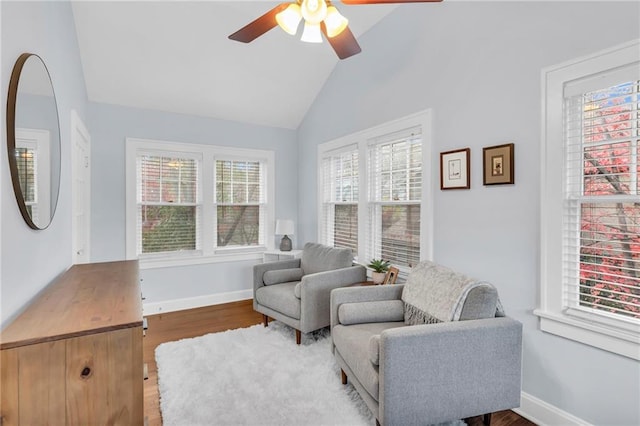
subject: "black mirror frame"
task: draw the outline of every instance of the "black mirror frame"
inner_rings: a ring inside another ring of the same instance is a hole
[[[11,74],[8,92],[6,111],[7,145],[8,159],[12,183],[16,200],[21,214],[27,225],[34,230],[45,230],[51,223],[56,212],[59,193],[59,185],[55,194],[52,194],[56,200],[54,207],[50,213],[46,226],[41,227],[35,224],[28,212],[24,199],[24,195],[20,186],[17,163],[11,159],[15,158],[16,140],[16,131],[15,127],[16,121],[16,105],[20,76],[26,61],[31,57],[36,57],[42,64],[49,80],[55,103],[56,110],[58,137],[58,143],[61,143],[60,138],[60,130],[59,115],[55,93],[48,69],[44,61],[39,55],[31,53],[23,53],[17,59]],[[61,150],[58,150],[58,164],[60,164],[61,158]]]

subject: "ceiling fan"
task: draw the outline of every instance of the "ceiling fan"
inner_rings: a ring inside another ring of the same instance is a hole
[[[253,41],[273,28],[279,25],[283,30],[292,35],[297,33],[300,21],[304,19],[304,27],[301,40],[306,42],[321,43],[323,34],[341,60],[362,52],[360,47],[348,26],[348,20],[340,14],[330,0],[297,0],[290,3],[282,3],[229,36],[229,39],[246,43]],[[372,4],[393,4],[427,2],[439,2],[443,0],[341,0],[345,4],[357,5]]]

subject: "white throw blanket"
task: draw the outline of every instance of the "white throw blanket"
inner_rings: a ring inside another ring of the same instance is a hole
[[[479,286],[492,286],[490,283],[473,279],[433,262],[424,261],[413,267],[403,290],[402,299],[405,304],[405,323],[412,324],[459,321],[466,298],[470,291]],[[496,310],[496,316],[505,316],[501,303],[498,299]]]

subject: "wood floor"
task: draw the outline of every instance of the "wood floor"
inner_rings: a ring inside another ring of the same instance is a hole
[[[189,310],[149,316],[147,317],[148,329],[143,342],[144,360],[147,364],[149,377],[144,384],[144,410],[149,426],[162,426],[162,421],[159,406],[159,397],[157,385],[157,368],[154,355],[155,349],[161,343],[199,336],[210,333],[224,331],[230,329],[247,327],[261,322],[262,316],[253,311],[251,300],[236,302]],[[510,411],[503,411],[492,414],[491,426],[535,426],[535,424]],[[470,426],[482,426],[482,416],[467,420]]]

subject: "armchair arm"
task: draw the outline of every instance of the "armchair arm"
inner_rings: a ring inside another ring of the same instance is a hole
[[[254,296],[256,290],[261,287],[265,285],[263,279],[264,273],[271,270],[298,268],[300,267],[301,260],[299,259],[292,259],[280,261],[263,263],[257,264],[253,266],[253,284]]]
[[[366,268],[361,265],[356,265],[350,267],[316,273],[303,276],[300,285],[301,315],[301,331],[306,333],[326,326],[330,324],[329,318],[330,298],[331,291],[336,288],[343,287],[366,280]]]
[[[374,301],[395,300],[400,300],[404,285],[379,285],[377,286],[363,286],[337,289],[331,292],[330,309],[330,324],[332,328],[339,323],[338,316],[338,310],[340,305],[344,303],[350,303]]]
[[[397,424],[436,423],[514,408],[520,406],[521,375],[522,324],[508,317],[411,326],[385,330],[380,337],[380,392],[379,397],[380,407],[379,418],[382,424]]]

